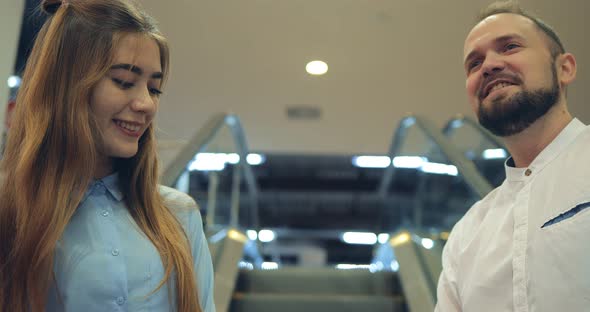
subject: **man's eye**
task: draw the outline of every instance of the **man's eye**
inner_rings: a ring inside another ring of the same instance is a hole
[[[468,70],[471,71],[476,68],[476,67],[480,65],[481,62],[479,60],[475,60],[477,61],[474,61],[468,64]]]
[[[521,46],[515,43],[510,43],[505,46],[505,50],[508,51],[519,47]]]
[[[128,89],[134,86],[134,84],[130,82],[127,82],[117,78],[112,78],[112,81],[119,85],[122,89]]]

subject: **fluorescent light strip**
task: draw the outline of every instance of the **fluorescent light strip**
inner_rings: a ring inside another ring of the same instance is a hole
[[[352,244],[357,244],[372,245],[376,243],[377,243],[377,236],[375,233],[363,232],[346,232],[342,234],[342,239],[345,243]]]
[[[393,272],[397,272],[399,269],[399,265],[398,261],[395,260],[391,262],[390,267]]]
[[[385,244],[389,240],[390,236],[389,234],[385,233],[380,233],[378,236],[378,242],[381,244]]]
[[[264,155],[251,153],[247,155],[247,163],[253,166],[259,165],[265,162],[265,157]]]
[[[336,267],[336,269],[344,270],[359,269],[370,269],[371,267],[371,265],[365,264],[337,264]]]
[[[457,166],[431,162],[430,163],[426,157],[416,156],[395,156],[391,162],[395,168],[418,169],[426,173],[439,174],[444,174],[454,176],[458,176],[458,171]],[[364,156],[354,156],[352,159],[352,164],[357,167],[364,168],[387,168],[390,164],[390,158],[387,156],[370,156],[366,155]]]
[[[452,165],[442,164],[439,163],[425,162],[421,168],[422,171],[426,173],[439,174],[444,174],[452,176],[457,176],[458,174],[458,170],[456,166]]]
[[[434,241],[432,239],[426,238],[422,238],[421,241],[422,246],[426,249],[432,249],[434,246]]]
[[[275,233],[271,230],[260,230],[258,234],[258,239],[262,242],[267,243],[273,241],[276,237]]]
[[[387,156],[354,156],[352,159],[352,164],[357,167],[362,168],[387,168],[390,164],[390,158]]]
[[[263,262],[261,266],[262,269],[265,270],[275,270],[279,268],[279,267],[278,263],[274,262]]]
[[[496,148],[498,149],[488,149],[484,150],[482,155],[484,159],[504,159],[508,157],[507,151],[501,148]]]
[[[394,167],[399,168],[403,168],[416,169],[420,168],[428,161],[426,157],[412,156],[398,156],[393,159],[392,163]]]
[[[258,233],[254,230],[247,230],[247,232],[246,232],[249,239],[253,241],[257,240],[258,237]]]
[[[225,158],[226,162],[234,165],[239,163],[240,162],[240,158],[239,154],[235,153],[228,153],[230,154],[225,154]]]
[[[242,261],[240,261],[238,265],[239,268],[242,269],[253,270],[254,268],[254,267],[253,263]]]
[[[189,171],[219,171],[224,170],[226,164],[238,164],[240,161],[240,156],[236,153],[198,153],[193,160],[189,166]],[[247,155],[247,161],[250,165],[254,166],[262,164],[265,160],[265,156],[261,154],[256,154],[252,153]]]
[[[225,162],[226,164],[225,154],[207,153],[198,153],[193,161],[189,166],[189,171],[196,171],[194,170],[203,171],[220,171],[225,169]]]

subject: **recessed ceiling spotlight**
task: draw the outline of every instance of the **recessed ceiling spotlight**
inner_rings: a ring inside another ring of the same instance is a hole
[[[306,66],[306,70],[309,74],[314,75],[324,75],[328,70],[328,66],[325,62],[318,60],[317,60],[309,62]]]

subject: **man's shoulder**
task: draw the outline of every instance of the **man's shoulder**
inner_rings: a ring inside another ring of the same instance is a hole
[[[573,142],[575,144],[571,144],[567,150],[569,152],[580,153],[578,152],[586,153],[584,154],[590,153],[590,125],[587,125],[581,133],[577,136]]]
[[[453,231],[460,231],[465,234],[470,233],[477,230],[484,221],[491,210],[495,207],[494,203],[496,200],[503,186],[503,184],[493,190],[489,193],[483,198],[475,203],[470,208],[465,214],[457,223],[453,229]]]

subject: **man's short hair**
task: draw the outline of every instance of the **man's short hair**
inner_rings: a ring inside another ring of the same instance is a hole
[[[540,19],[534,16],[522,8],[517,1],[511,0],[497,1],[491,4],[480,12],[477,22],[478,23],[490,16],[498,14],[507,13],[516,14],[525,17],[534,22],[537,28],[545,34],[548,40],[548,47],[553,59],[560,54],[566,53],[564,47],[556,32],[547,24]]]

